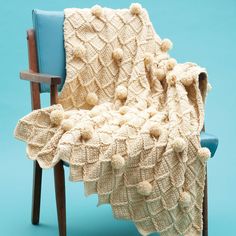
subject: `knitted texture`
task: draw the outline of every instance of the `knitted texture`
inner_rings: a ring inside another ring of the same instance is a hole
[[[67,77],[62,91],[59,97],[59,104],[34,111],[20,119],[15,130],[15,136],[27,143],[27,153],[30,159],[37,160],[42,168],[51,168],[61,160],[70,163],[70,181],[84,181],[86,195],[98,193],[99,205],[109,203],[116,218],[132,220],[142,235],[147,235],[153,232],[160,232],[162,236],[193,235],[201,236],[202,226],[202,207],[205,176],[205,163],[210,152],[201,149],[199,136],[204,120],[204,103],[207,85],[206,70],[192,63],[179,64],[166,52],[173,46],[169,39],[161,40],[154,30],[147,13],[139,4],[133,4],[130,9],[121,9],[115,10],[96,6],[91,9],[65,9],[64,31]]]

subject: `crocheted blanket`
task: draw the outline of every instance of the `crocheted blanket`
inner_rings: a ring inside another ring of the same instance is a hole
[[[160,39],[153,27],[146,11],[138,4],[132,4],[130,9],[119,9],[115,10],[96,6],[90,9],[65,9],[64,31],[67,78],[56,105],[34,111],[20,119],[15,130],[15,137],[27,143],[27,153],[30,159],[37,160],[42,168],[51,168],[62,160],[69,163],[71,181],[84,181],[86,195],[98,193],[99,204],[109,203],[116,218],[132,220],[142,235],[147,235],[153,232],[160,232],[162,236],[193,235],[201,236],[202,226],[202,208],[206,161],[210,154],[209,150],[200,146],[200,134],[204,120],[204,103],[207,85],[207,75],[204,69],[193,63],[180,64],[167,53],[173,43],[168,39]]]

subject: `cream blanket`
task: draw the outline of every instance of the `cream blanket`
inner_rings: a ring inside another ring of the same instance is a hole
[[[75,181],[84,180],[86,194],[98,193],[99,204],[110,203],[116,218],[132,220],[142,235],[147,235],[153,232],[160,232],[162,236],[201,235],[202,225],[202,206],[205,175],[205,162],[210,155],[209,149],[201,148],[199,135],[204,123],[204,105],[207,83],[207,76],[204,69],[192,63],[178,64],[167,52],[172,45],[169,39],[161,40],[154,30],[147,13],[139,4],[134,4],[128,9],[115,10],[96,6],[91,9],[65,9],[64,34],[65,41],[67,77],[62,91],[59,97],[59,104],[34,111],[20,119],[15,130],[15,136],[27,143],[27,153],[30,159],[37,160],[42,168],[52,168],[60,159],[70,164],[70,180]]]

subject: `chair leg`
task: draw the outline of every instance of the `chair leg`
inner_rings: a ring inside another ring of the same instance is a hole
[[[205,185],[204,192],[203,207],[203,236],[208,236],[208,187],[207,172],[207,166],[206,168],[206,174]]]
[[[66,201],[65,188],[65,184],[64,169],[62,161],[60,161],[54,168],[54,172],[55,190],[56,199],[57,209],[58,222],[59,232],[59,236],[66,236]]]
[[[36,225],[39,224],[40,212],[41,193],[42,175],[42,170],[39,165],[37,161],[34,161],[33,166],[33,182],[32,199],[32,209],[31,220],[32,224]]]

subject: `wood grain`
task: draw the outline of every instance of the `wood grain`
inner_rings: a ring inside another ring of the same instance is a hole
[[[52,84],[56,84],[56,85],[61,83],[61,78],[58,76],[50,75],[46,74],[36,73],[28,71],[22,71],[24,72],[20,72],[20,78],[24,80],[26,80],[37,83],[43,83]]]
[[[37,161],[34,161],[33,166],[33,178],[32,199],[32,211],[31,220],[32,224],[36,225],[39,224],[40,214],[41,193],[42,177],[42,170],[39,165]],[[29,68],[30,73],[31,72],[36,73],[38,72],[38,67],[37,54],[35,38],[34,30],[31,29],[27,31],[28,50]],[[40,109],[41,105],[40,98],[40,87],[39,83],[31,82],[30,81],[31,101],[32,110],[39,109]]]

